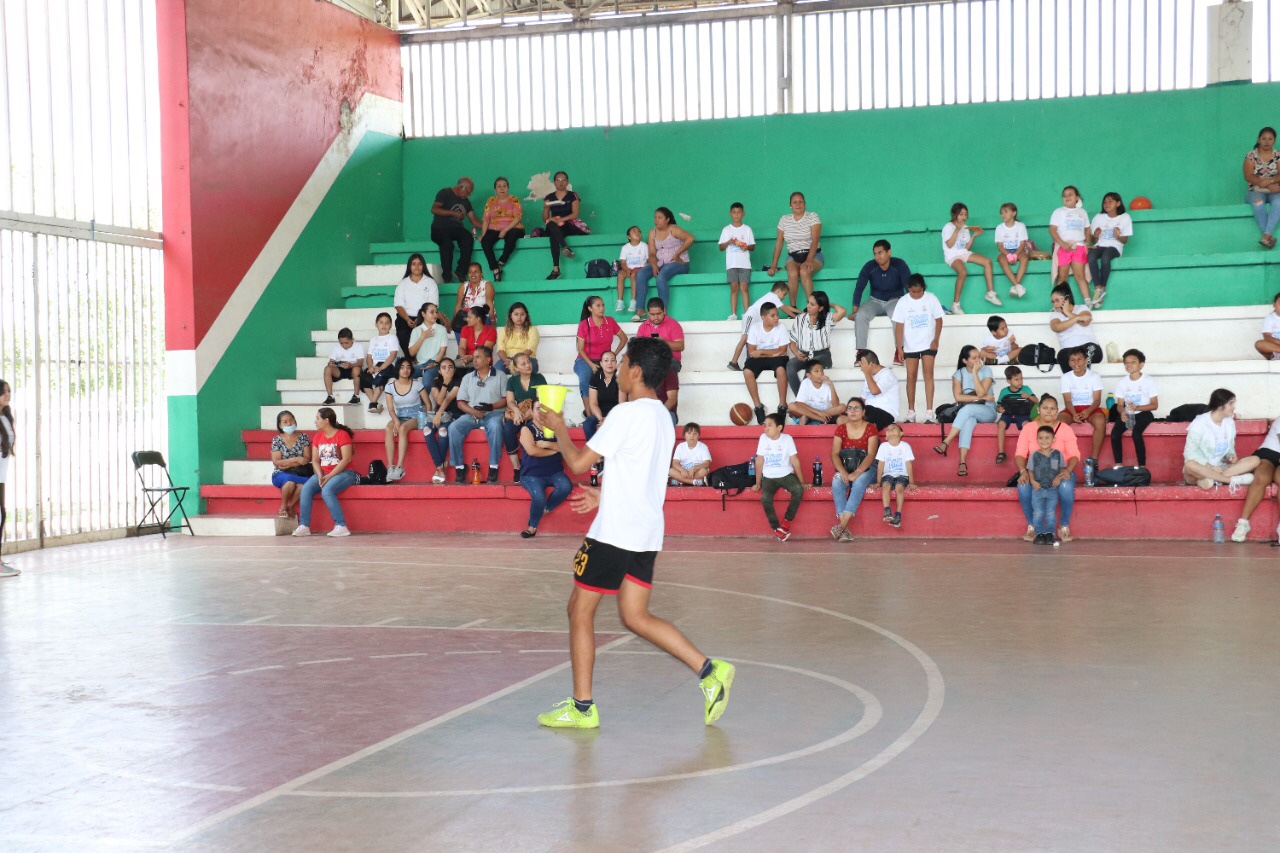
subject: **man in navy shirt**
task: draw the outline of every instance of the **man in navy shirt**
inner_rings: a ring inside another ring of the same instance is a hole
[[[438,247],[444,283],[452,283],[456,278],[461,281],[466,280],[466,271],[470,264],[474,243],[473,233],[463,223],[468,220],[477,228],[481,226],[481,220],[476,217],[469,197],[474,189],[474,182],[468,177],[463,176],[454,186],[442,188],[437,194],[431,207],[432,219],[430,238]],[[454,245],[456,241],[460,256],[457,268],[453,268]]]
[[[873,249],[874,260],[867,262],[861,270],[853,293],[851,313],[855,319],[856,346],[859,351],[868,348],[867,340],[871,321],[876,315],[891,318],[898,301],[905,293],[911,271],[903,260],[892,257],[890,243],[882,238],[875,242]],[[903,352],[895,349],[894,364],[903,364]],[[863,292],[870,285],[870,297],[863,303]]]

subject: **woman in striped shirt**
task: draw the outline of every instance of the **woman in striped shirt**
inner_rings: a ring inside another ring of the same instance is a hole
[[[806,369],[807,361],[818,360],[827,370],[833,366],[830,350],[830,336],[832,328],[846,316],[846,309],[838,305],[832,305],[825,291],[816,290],[808,298],[806,310],[793,320],[789,350],[791,356],[785,368],[793,397],[798,390]]]
[[[771,277],[776,274],[784,243],[787,250],[787,259],[785,264],[792,307],[797,307],[797,283],[802,282],[807,296],[813,293],[813,275],[825,265],[820,246],[821,222],[818,214],[806,211],[806,204],[803,192],[792,192],[790,199],[791,213],[782,217],[779,222],[772,263],[767,272]]]

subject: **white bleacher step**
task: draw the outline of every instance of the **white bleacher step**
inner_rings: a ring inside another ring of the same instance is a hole
[[[190,519],[195,536],[230,537],[284,536],[291,535],[297,524],[296,519],[273,516],[240,516],[200,515]]]
[[[356,266],[356,287],[384,287],[397,285],[404,278],[406,263],[395,264],[361,265]],[[439,263],[427,263],[427,270],[436,282],[442,281],[442,269]]]
[[[223,461],[223,483],[229,485],[270,485],[272,475],[275,469],[270,459],[237,459]]]
[[[317,383],[313,386],[319,388],[318,392],[311,391],[295,400],[260,407],[260,422],[258,428],[275,431],[277,414],[286,407],[295,417],[300,429],[307,431],[313,430],[317,411],[323,407],[324,392],[322,386]],[[367,402],[362,401],[361,405],[349,405],[344,402],[350,396],[349,391],[341,395],[336,395],[338,403],[328,406],[334,410],[340,422],[354,429],[371,428],[366,426],[365,419],[366,414],[371,418],[376,417],[371,413],[366,412]],[[381,428],[385,423],[385,414],[381,420],[370,426]]]

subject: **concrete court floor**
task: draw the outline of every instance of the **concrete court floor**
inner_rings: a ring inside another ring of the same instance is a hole
[[[1006,541],[795,541],[671,539],[658,564],[653,610],[674,620],[703,650],[739,665],[730,707],[718,726],[706,728],[693,674],[622,630],[611,607],[601,614],[596,691],[604,725],[595,733],[540,730],[532,718],[570,693],[564,620],[573,538],[399,534],[331,540],[145,538],[16,555],[25,574],[0,585],[0,851],[353,851],[586,850],[1167,851],[1279,850],[1279,551],[1256,545],[1078,541],[1057,550]]]

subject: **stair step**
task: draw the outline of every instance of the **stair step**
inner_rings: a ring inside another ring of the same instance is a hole
[[[245,514],[241,515],[223,514],[206,514],[191,518],[192,528],[195,535],[217,537],[268,536],[289,536],[297,525],[296,519],[288,518],[281,518],[277,515]],[[277,492],[275,503],[278,510],[279,498]]]

